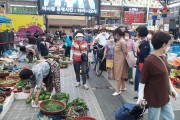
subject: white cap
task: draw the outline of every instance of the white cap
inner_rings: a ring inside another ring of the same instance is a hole
[[[76,33],[78,34],[74,37],[83,37],[85,36],[81,33]]]

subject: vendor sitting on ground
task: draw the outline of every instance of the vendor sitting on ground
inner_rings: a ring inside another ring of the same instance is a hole
[[[21,46],[20,48],[20,52],[22,52],[18,55],[18,59],[19,59],[24,55],[26,55],[27,59],[28,57],[29,62],[32,62],[34,57],[35,55],[36,57],[36,51],[34,49],[26,47],[27,46]]]
[[[48,92],[52,92],[54,87],[57,93],[61,91],[60,86],[60,67],[58,63],[54,61],[48,59],[47,61],[41,62],[33,67],[32,69],[27,69],[27,68],[22,70],[19,75],[21,79],[26,80],[30,79],[31,88],[30,93],[28,98],[30,99],[34,91],[36,85],[36,87],[37,91],[35,99],[35,104],[38,104],[38,99],[44,82],[46,88]]]

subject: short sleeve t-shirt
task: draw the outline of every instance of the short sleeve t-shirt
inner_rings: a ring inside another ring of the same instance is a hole
[[[106,59],[111,60],[113,60],[114,55],[114,51],[115,43],[108,43],[105,48],[107,49],[106,58]]]
[[[161,107],[165,105],[169,102],[170,98],[169,97],[169,75],[165,66],[159,58],[154,55],[149,55],[146,59],[144,63],[144,65],[141,74],[140,82],[143,84],[145,84],[144,95],[144,97],[148,104],[148,107]],[[170,69],[167,62],[166,61],[162,56],[161,58],[165,63],[170,73]]]
[[[42,62],[38,64],[33,67],[32,70],[35,77],[35,80],[31,80],[31,88],[32,88],[36,87],[34,86],[37,85],[37,88],[41,88],[42,86],[43,79],[48,75],[50,71],[50,67],[48,63],[46,62]]]
[[[103,46],[106,46],[108,38],[109,38],[109,34],[107,33],[101,33],[99,34],[98,34],[96,38],[95,37],[96,42]]]

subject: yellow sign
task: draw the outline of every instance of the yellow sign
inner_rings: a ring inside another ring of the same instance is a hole
[[[44,21],[43,16],[31,15],[21,15],[5,14],[0,14],[0,18],[3,17],[3,19],[0,24],[0,29],[1,33],[2,31],[14,29],[14,31],[20,34],[26,33],[27,32],[31,32],[33,34],[37,29],[41,34],[44,30]]]

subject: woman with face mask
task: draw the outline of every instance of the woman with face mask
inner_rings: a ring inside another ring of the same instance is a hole
[[[113,70],[112,72],[113,65],[114,50],[115,44],[114,40],[114,36],[112,34],[109,38],[109,41],[105,47],[104,53],[103,60],[106,59],[106,64],[108,76],[108,80],[109,80],[113,79],[114,81]],[[112,76],[111,74],[112,73]]]
[[[128,74],[128,67],[126,59],[127,53],[127,48],[126,43],[124,39],[124,32],[119,28],[118,27],[115,31],[115,35],[118,39],[116,40],[118,40],[115,45],[114,54],[113,67],[114,77],[117,82],[117,85],[116,92],[113,93],[113,97],[114,96],[120,95],[121,91],[124,91],[125,89],[125,79],[127,78]]]
[[[171,83],[169,79],[170,68],[168,64],[166,59],[164,58],[164,54],[166,50],[169,45],[169,42],[171,38],[169,34],[159,31],[153,35],[152,40],[152,44],[154,48],[154,52],[146,58],[141,74],[141,77],[139,86],[138,99],[137,103],[141,105],[141,107],[144,100],[148,101],[147,102],[148,112],[148,120],[159,120],[160,118],[160,114],[162,115],[162,119],[165,120],[173,120],[175,119],[169,95],[176,99],[177,99],[178,95]]]
[[[89,89],[86,83],[86,71],[87,61],[83,61],[81,56],[83,53],[87,54],[87,43],[84,39],[84,35],[83,32],[79,31],[77,32],[76,32],[74,40],[71,48],[70,59],[71,63],[73,63],[76,76],[77,83],[76,83],[75,87],[77,87],[81,86],[80,79],[80,67],[82,72],[81,74],[82,76],[82,87],[86,90],[88,90]]]
[[[128,52],[133,52],[131,51],[135,52],[136,50],[135,44],[133,40],[131,39],[130,38],[130,32],[129,31],[125,31],[125,38],[124,36],[126,43]],[[128,79],[130,84],[133,84],[134,82],[132,78],[133,70],[132,68],[128,67]]]
[[[150,53],[150,45],[148,40],[147,39],[148,32],[149,32],[146,26],[139,26],[137,29],[137,34],[140,40],[139,44],[137,48],[137,66],[136,68],[135,79],[134,89],[137,93],[138,91],[140,76],[144,62],[146,58]],[[137,95],[136,97],[135,95],[134,99],[138,99]]]

